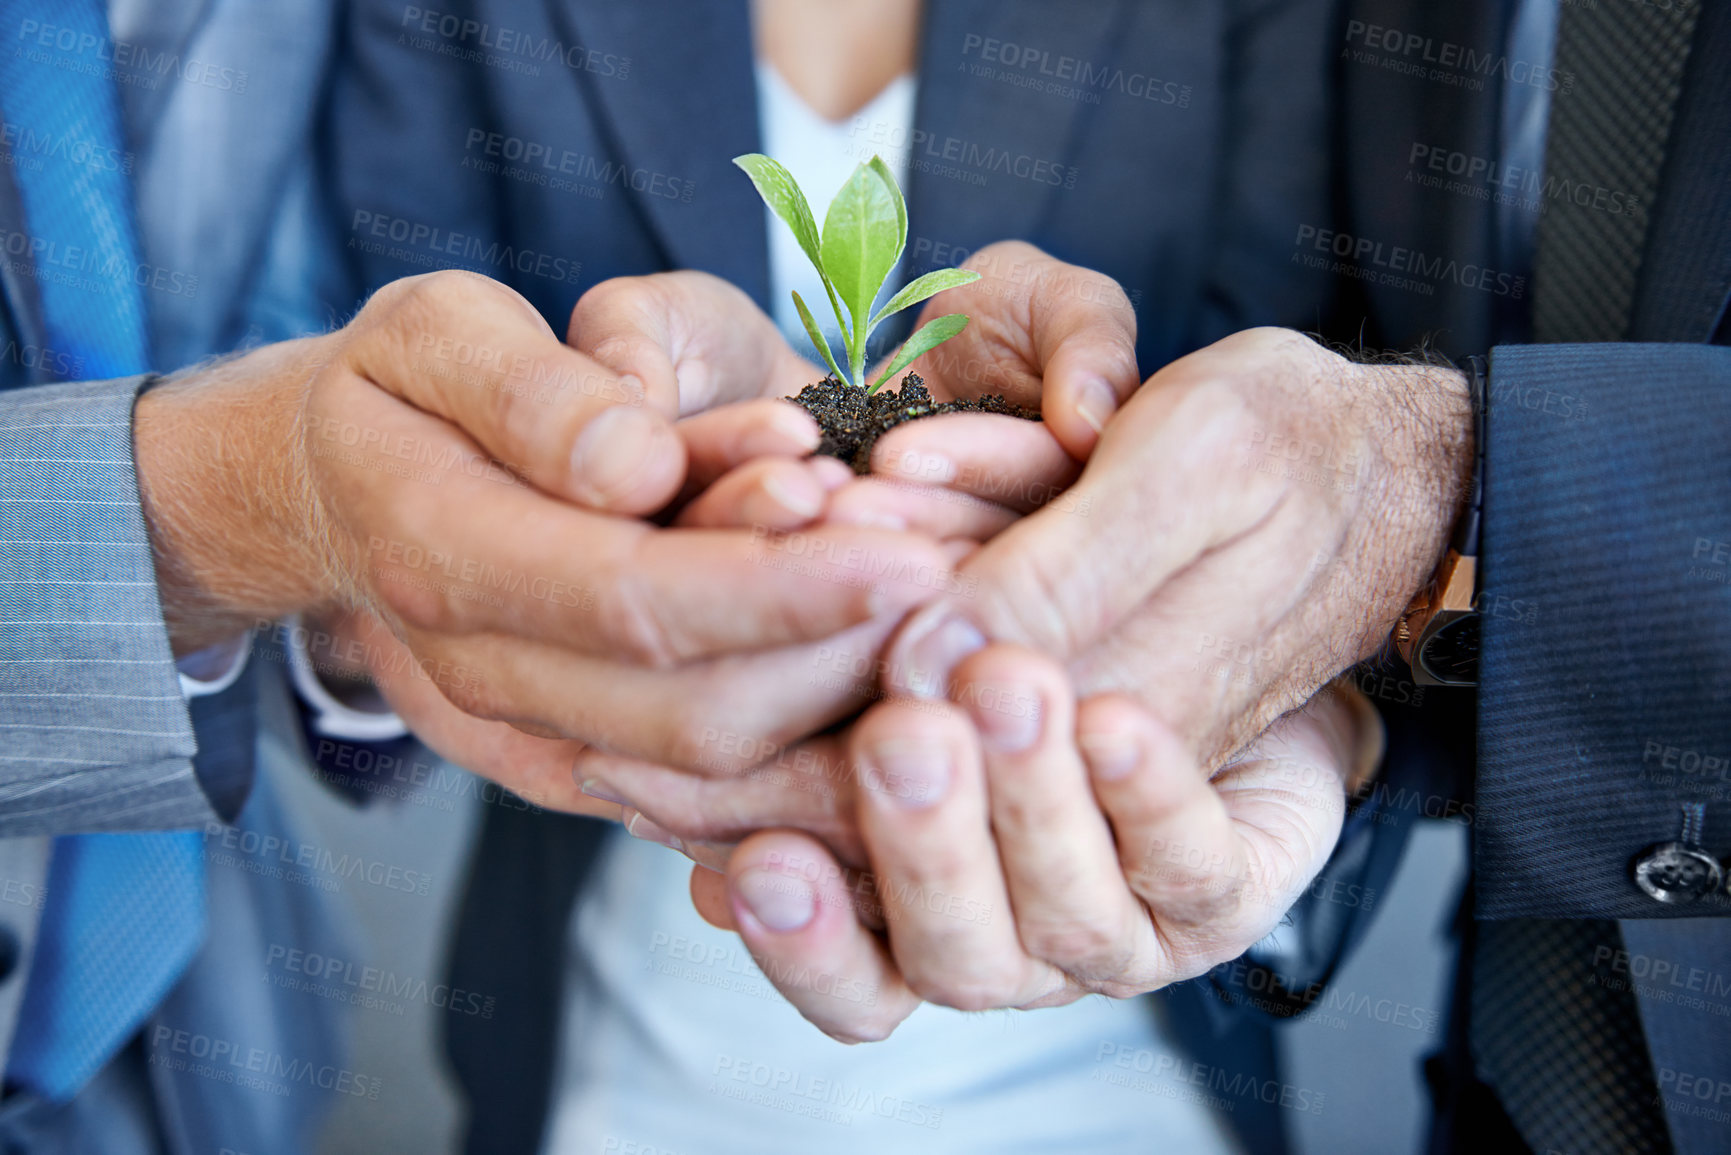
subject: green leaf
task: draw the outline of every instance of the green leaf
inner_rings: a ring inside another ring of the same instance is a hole
[[[811,340],[836,378],[844,384],[850,384],[847,376],[839,369],[825,338],[809,310],[797,292],[793,290],[792,295],[797,310]]]
[[[891,191],[897,211],[898,223],[897,259],[905,248],[908,232],[908,225],[905,201],[892,173],[886,163],[875,153],[869,165],[879,176]]]
[[[980,278],[980,274],[971,270],[941,269],[923,275],[906,286],[893,297],[871,318],[870,327],[875,328],[883,319],[931,297],[940,292],[972,283]]]
[[[923,326],[911,336],[888,367],[867,392],[872,393],[894,377],[920,356],[960,333],[968,323],[969,318],[964,314],[948,314],[934,319]]]
[[[732,159],[733,163],[749,176],[763,200],[790,229],[801,247],[821,276],[824,275],[818,231],[808,202],[792,176],[780,163],[763,154],[745,154]]]
[[[854,320],[849,343],[851,354],[859,355],[864,349],[872,303],[899,256],[896,197],[876,172],[862,162],[828,207],[822,233],[822,265]]]

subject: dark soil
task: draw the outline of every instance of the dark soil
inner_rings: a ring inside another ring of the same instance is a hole
[[[868,395],[864,389],[846,385],[832,375],[802,389],[798,395],[788,399],[808,410],[819,423],[824,437],[815,453],[835,457],[849,464],[858,475],[869,474],[871,454],[877,439],[903,422],[951,412],[986,412],[1040,421],[1039,412],[1009,403],[1002,395],[994,394],[970,400],[934,402],[918,373],[906,374],[899,392],[878,391]]]

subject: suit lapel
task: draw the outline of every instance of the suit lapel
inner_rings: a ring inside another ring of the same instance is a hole
[[[982,43],[986,38],[1049,54],[1051,61],[1066,56],[1101,67],[1115,58],[1112,33],[1127,16],[1125,0],[1088,0],[1058,4],[1006,4],[999,0],[930,0],[921,37],[918,98],[908,174],[910,235],[971,248],[998,240],[1032,237],[1063,185],[1019,177],[994,164],[1020,157],[1067,166],[1072,165],[1076,143],[1072,128],[1083,103],[1001,81],[996,74],[1017,71],[983,58]],[[987,182],[980,187],[954,175],[975,172]]]
[[[693,183],[690,202],[633,189],[634,202],[665,252],[668,267],[701,269],[729,279],[765,306],[768,293],[767,238],[764,211],[751,182],[731,164],[731,157],[760,148],[749,10],[744,0],[709,0],[699,5],[670,0],[553,0],[555,23],[563,22],[572,39],[588,48],[631,57],[626,78],[578,74],[615,155],[629,168]]]

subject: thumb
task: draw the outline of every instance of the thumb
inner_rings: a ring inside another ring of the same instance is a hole
[[[720,278],[693,270],[638,277],[623,277],[602,282],[585,293],[573,311],[567,339],[570,344],[618,374],[639,379],[652,402],[687,416],[726,402],[793,393],[817,378],[817,370],[795,355],[767,315],[741,290]]]
[[[947,594],[909,617],[887,653],[887,677],[893,689],[923,697],[944,697],[954,665],[989,642],[1017,643],[1068,663],[1113,631],[1166,580],[1198,559],[1243,513],[1219,510],[1214,486],[1196,483],[1218,472],[1207,467],[1219,449],[1175,416],[1193,387],[1183,383],[1165,388],[1152,381],[1133,397],[1103,434],[1078,483],[983,545],[959,568]]]

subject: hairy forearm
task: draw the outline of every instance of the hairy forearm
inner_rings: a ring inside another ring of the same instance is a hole
[[[336,585],[326,570],[322,520],[308,480],[300,427],[306,384],[328,354],[322,338],[283,343],[167,380],[140,396],[134,412],[134,448],[142,506],[152,542],[162,609],[176,657],[193,653],[264,621],[327,603]]]

